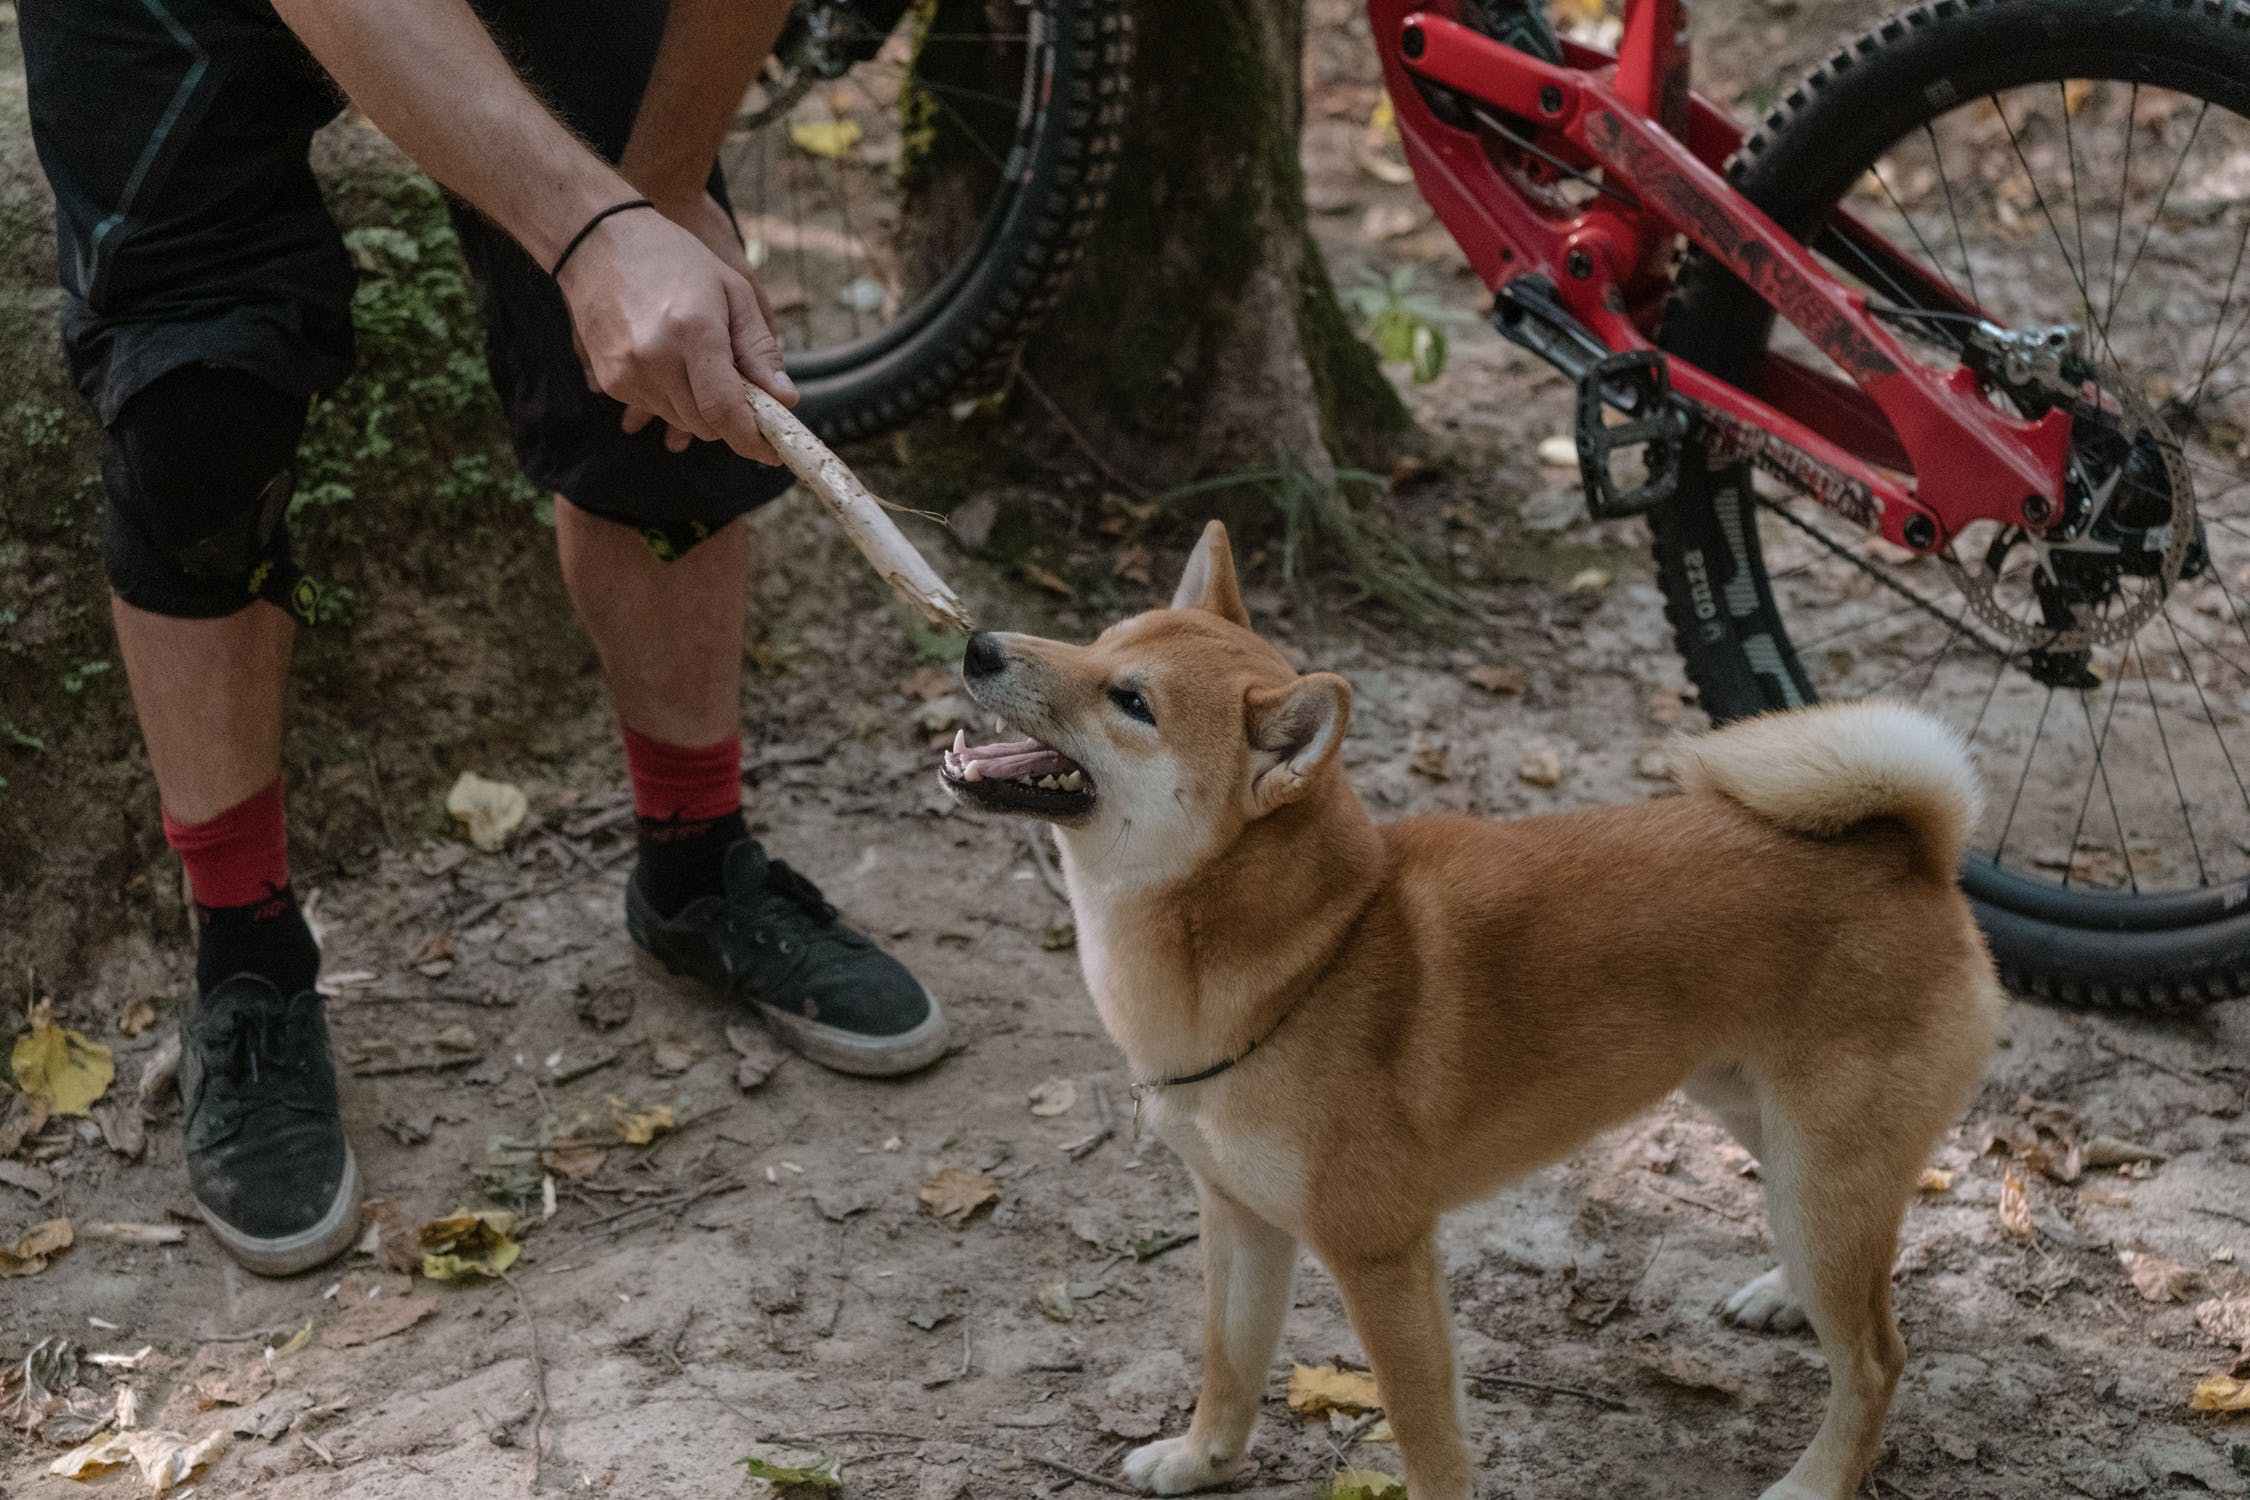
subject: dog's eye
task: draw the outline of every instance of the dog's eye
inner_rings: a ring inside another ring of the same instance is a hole
[[[1110,700],[1121,712],[1154,727],[1155,718],[1144,696],[1138,691],[1123,687],[1114,687],[1109,690]]]

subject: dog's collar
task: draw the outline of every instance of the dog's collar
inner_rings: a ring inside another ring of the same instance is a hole
[[[1239,1052],[1195,1072],[1131,1083],[1130,1090],[1134,1107],[1134,1131],[1137,1139],[1143,1101],[1161,1090],[1204,1082],[1227,1072],[1245,1060],[1274,1036],[1296,1010],[1298,1005],[1292,1003],[1264,1033],[1254,1039]]]

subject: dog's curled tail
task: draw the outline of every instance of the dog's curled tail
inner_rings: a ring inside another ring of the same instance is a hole
[[[1966,843],[1982,812],[1982,790],[1964,741],[1953,729],[1924,713],[1902,705],[1874,700],[1766,714],[1702,736],[1682,738],[1671,748],[1676,774],[1684,788],[1714,792],[1793,832],[1831,835],[1876,818],[1898,818],[1914,830],[1928,875],[1951,883]]]

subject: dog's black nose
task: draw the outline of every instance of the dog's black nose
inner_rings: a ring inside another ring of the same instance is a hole
[[[1005,666],[1005,656],[998,642],[990,633],[978,632],[969,637],[963,663],[965,676],[973,679],[997,675]]]

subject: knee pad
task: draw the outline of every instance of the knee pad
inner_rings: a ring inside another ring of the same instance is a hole
[[[296,573],[290,552],[287,519],[296,450],[306,425],[308,401],[243,370],[197,363],[174,369],[148,385],[125,402],[105,434],[103,473],[108,502],[105,520],[105,558],[112,587],[124,601],[153,613],[179,618],[214,618],[235,612],[262,598],[287,608]]]

